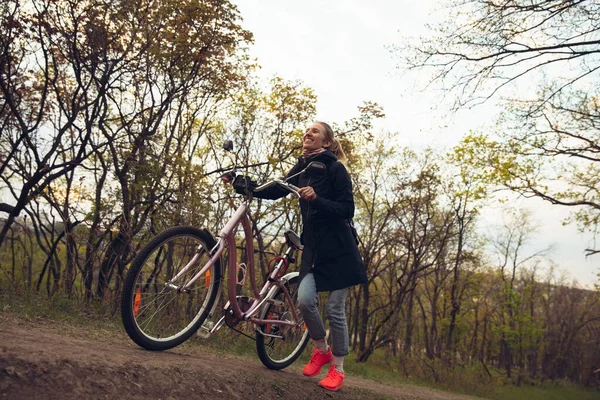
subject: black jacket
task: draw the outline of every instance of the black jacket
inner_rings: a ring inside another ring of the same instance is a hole
[[[312,186],[318,198],[312,201],[300,200],[303,225],[302,240],[304,248],[300,270],[301,278],[312,269],[315,279],[317,291],[332,291],[362,283],[367,281],[365,268],[348,221],[354,216],[354,202],[352,192],[352,183],[345,166],[329,150],[307,160],[300,157],[297,164],[291,169],[287,176],[292,176],[304,168],[311,161],[318,161],[326,164],[327,172],[323,174],[311,174],[305,173],[293,178],[289,182],[299,187]],[[267,199],[278,199],[290,193],[284,189],[274,186],[265,190],[253,193],[255,197]]]

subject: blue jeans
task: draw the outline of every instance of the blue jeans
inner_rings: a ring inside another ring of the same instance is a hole
[[[347,355],[349,351],[349,340],[347,324],[345,313],[345,304],[348,292],[348,288],[341,289],[329,292],[327,307],[327,319],[329,320],[330,334],[330,344],[333,355],[341,357]],[[325,328],[318,309],[318,295],[313,273],[308,273],[301,281],[298,291],[298,300],[300,309],[310,335],[313,340],[317,340],[325,338],[326,334]]]

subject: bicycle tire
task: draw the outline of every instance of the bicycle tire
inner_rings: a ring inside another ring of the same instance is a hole
[[[257,330],[256,337],[256,344],[258,356],[263,364],[268,368],[274,370],[279,370],[287,367],[293,363],[303,352],[308,342],[309,338],[308,331],[303,323],[300,327],[289,327],[285,325],[269,325],[265,324],[260,326],[261,331],[268,334],[283,336],[283,339],[266,336]],[[271,298],[278,300],[283,301],[283,305],[279,305],[267,303],[264,307],[260,315],[261,319],[285,319],[292,320],[289,309],[289,304],[285,299],[284,290],[278,289]],[[299,279],[297,275],[288,280],[286,286],[292,298],[297,315],[301,317],[300,311],[298,307],[297,298]],[[278,350],[274,349],[278,346]]]
[[[140,252],[133,261],[125,279],[121,300],[121,317],[126,332],[135,343],[146,349],[156,351],[166,350],[179,345],[191,337],[200,327],[207,318],[218,295],[221,278],[221,260],[217,259],[205,275],[197,280],[188,291],[184,292],[165,286],[190,260],[198,252],[200,259],[184,274],[182,282],[186,281],[197,273],[210,259],[209,251],[217,244],[214,237],[206,230],[183,226],[169,229],[154,237]]]

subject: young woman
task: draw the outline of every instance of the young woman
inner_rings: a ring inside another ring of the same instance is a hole
[[[349,350],[349,338],[345,313],[345,304],[349,286],[367,282],[365,268],[359,253],[356,242],[349,223],[354,213],[354,205],[351,180],[344,165],[340,160],[344,160],[344,153],[330,126],[323,122],[316,122],[308,127],[303,136],[303,154],[287,176],[291,176],[302,170],[311,160],[325,163],[327,170],[324,174],[300,174],[289,181],[299,187],[300,202],[303,224],[302,240],[304,247],[300,269],[301,280],[298,293],[300,309],[310,335],[315,344],[311,361],[303,368],[303,374],[309,376],[317,375],[323,366],[331,363],[328,375],[318,384],[326,389],[335,391],[342,387],[344,379],[343,361]],[[325,327],[318,310],[318,292],[329,292],[327,310],[330,332],[330,347],[327,342]],[[289,192],[274,186],[265,190],[255,193],[255,197],[275,199],[285,196]],[[245,190],[234,182],[237,192]]]

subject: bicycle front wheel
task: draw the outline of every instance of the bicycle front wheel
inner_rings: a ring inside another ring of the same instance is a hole
[[[190,227],[176,227],[163,232],[150,241],[133,261],[125,279],[121,303],[121,315],[125,329],[132,340],[140,346],[150,350],[166,350],[182,343],[194,334],[206,319],[217,297],[221,276],[221,268],[219,259],[187,289],[183,289],[184,285],[202,269],[210,259],[210,251],[217,243],[209,232]],[[175,281],[172,281],[183,268],[190,263],[188,270]]]
[[[292,364],[301,354],[307,345],[309,338],[308,330],[301,319],[299,324],[295,326],[267,324],[259,326],[264,335],[257,331],[256,339],[257,353],[262,363],[269,369],[278,370],[285,368]],[[274,300],[266,304],[261,314],[261,319],[294,321],[291,307],[285,296],[284,291],[279,288],[272,298]],[[299,279],[296,275],[287,282],[286,287],[291,297],[296,314],[301,318],[301,314],[298,305],[298,295]]]

